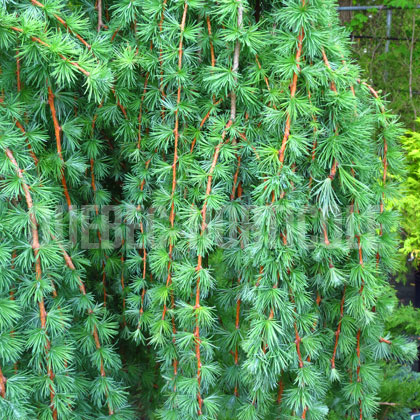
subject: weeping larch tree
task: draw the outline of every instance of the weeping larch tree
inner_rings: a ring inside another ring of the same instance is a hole
[[[388,203],[397,197],[404,164],[397,139],[401,132],[397,117],[389,113],[380,94],[364,80],[349,56],[348,34],[339,26],[335,2],[328,0],[249,1],[243,0],[79,0],[1,1],[0,16],[0,419],[242,419],[326,419],[332,410],[342,418],[366,420],[376,418],[381,360],[412,361],[415,345],[384,330],[384,320],[392,311],[395,301],[386,279],[395,267],[399,219]]]

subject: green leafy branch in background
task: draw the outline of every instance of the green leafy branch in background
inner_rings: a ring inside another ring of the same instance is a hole
[[[380,413],[378,419],[400,420],[407,419],[410,412],[420,407],[420,373],[414,371],[408,366],[400,366],[393,362],[388,363],[384,362],[382,371],[383,377],[379,394],[381,401],[389,404],[382,404]],[[386,327],[390,333],[401,335],[403,334],[411,336],[412,339],[418,341],[420,334],[420,310],[410,305],[408,306],[401,306],[397,308],[391,317],[387,320]]]
[[[420,212],[420,132],[409,131],[400,139],[407,155],[407,167],[408,175],[404,183],[405,191],[404,197],[398,201],[397,205],[402,215],[402,227],[404,231],[404,239],[402,251],[405,255],[410,255],[416,263],[419,256],[420,250],[420,224],[418,219]],[[416,121],[420,122],[420,119]]]
[[[392,360],[382,361],[380,370],[378,373],[379,377],[380,387],[378,394],[379,402],[379,410],[375,417],[377,420],[405,420],[409,419],[409,414],[420,407],[420,373],[414,371],[409,364],[401,365]],[[411,306],[398,306],[386,322],[386,335],[399,336],[408,335],[411,341],[417,341],[420,334],[420,310]],[[332,409],[327,420],[341,420],[343,417],[343,413],[338,407],[338,399],[333,396],[330,405]],[[394,291],[390,291],[394,305],[397,305],[397,300]]]

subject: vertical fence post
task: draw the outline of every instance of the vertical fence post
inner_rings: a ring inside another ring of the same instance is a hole
[[[392,14],[392,9],[388,9],[387,11],[387,15],[386,26],[387,24],[386,31],[386,38],[385,49],[385,53],[388,53],[389,51],[390,41],[389,39],[391,35]]]
[[[386,24],[386,35],[385,50],[385,54],[389,53],[390,40],[392,20],[392,9],[388,9],[387,11]],[[387,81],[388,77],[388,70],[389,69],[385,68],[384,73],[384,80]]]

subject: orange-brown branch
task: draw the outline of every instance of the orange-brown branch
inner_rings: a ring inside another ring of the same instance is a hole
[[[207,18],[207,26],[210,40],[209,41],[210,45],[211,59],[211,66],[214,67],[216,62],[214,51],[214,47],[213,43],[211,39],[212,33],[210,18],[208,16]],[[207,120],[210,116],[211,110],[209,110],[202,120],[200,124],[199,129],[201,130],[203,126]],[[190,153],[192,153],[194,149],[197,139],[197,135],[196,135],[193,140],[191,146]],[[213,104],[216,105],[220,103],[221,99],[215,102],[215,98],[213,94]]]
[[[64,161],[62,153],[61,140],[61,128],[58,121],[54,101],[54,95],[52,91],[50,86],[48,86],[48,101],[50,108],[53,121],[56,140],[57,152],[62,163],[64,166]],[[67,184],[64,172],[64,168],[62,166],[61,171],[61,180],[67,204],[70,211],[72,208],[72,206]]]
[[[33,160],[36,166],[38,165],[39,161],[39,160],[33,150],[25,131],[21,123],[17,120],[15,120],[15,123],[22,133],[26,138],[26,140],[25,138],[28,147],[29,153]]]
[[[62,253],[66,264],[72,271],[76,271],[76,268],[70,256],[66,251],[62,245],[59,242],[58,245]],[[95,345],[98,350],[101,349],[101,345],[98,332],[96,326],[94,326],[92,333],[95,343]],[[85,296],[87,294],[85,286],[81,278],[77,274],[77,278],[79,283],[79,289],[81,293]],[[104,364],[102,356],[100,356],[100,373],[102,377],[106,377],[106,373],[105,371]],[[110,415],[115,414],[110,404],[108,402],[108,410]],[[87,311],[89,315],[92,315],[93,313],[92,309],[89,308]],[[57,239],[52,235],[51,235],[54,240]]]
[[[126,302],[125,297],[125,290],[124,271],[124,239],[122,239],[122,247],[120,261],[121,259],[121,275],[120,279],[122,291],[123,298],[122,303],[122,314],[124,328],[127,325],[125,317]]]
[[[235,328],[238,330],[240,327],[240,317],[241,303],[242,303],[240,298],[238,298],[236,304],[236,309]],[[234,357],[234,361],[235,365],[238,365],[239,357],[239,351],[238,344],[236,344],[235,349]],[[240,182],[237,189],[237,197],[240,199],[242,196],[242,187]],[[235,384],[234,395],[238,397],[238,388]],[[238,173],[240,164],[240,160],[238,158],[238,168],[236,174]],[[240,284],[241,280],[240,275],[237,280],[238,285]],[[242,229],[238,228],[238,234],[241,235],[241,230]],[[235,193],[233,191],[233,198],[231,195],[231,200],[235,199],[234,198]],[[241,248],[243,248],[243,242],[241,239],[240,244],[241,242]],[[235,180],[234,184],[234,186],[236,182]]]
[[[210,116],[211,110],[210,109],[201,121],[199,127],[201,131],[201,129]],[[191,146],[190,153],[192,153],[194,149],[197,139],[197,135],[196,135],[193,140]],[[220,100],[217,101],[212,103],[215,105],[219,104],[222,101]]]
[[[387,177],[388,163],[388,156],[387,158],[388,150],[388,146],[386,138],[383,138],[384,144],[384,152],[382,161],[383,165],[383,186],[385,186]],[[379,94],[372,86],[365,82],[361,82],[359,78],[357,83],[361,83],[366,86],[375,99],[379,99]],[[383,193],[382,198],[380,204],[380,213],[382,214],[384,211],[385,193]],[[380,103],[380,110],[383,115],[386,111],[384,106]],[[379,264],[380,256],[378,250],[376,256],[377,265]],[[383,227],[380,223],[380,236],[384,235],[383,234]]]
[[[139,150],[141,146],[141,127],[142,121],[143,105],[145,97],[147,90],[148,81],[149,77],[149,72],[147,72],[145,79],[143,91],[142,95],[139,109],[138,122],[138,141],[137,146]]]
[[[174,144],[174,155],[172,167],[172,172],[171,207],[170,216],[169,220],[172,228],[174,227],[175,216],[174,199],[177,181],[176,179],[177,175],[178,155],[179,129],[179,114],[178,109],[175,111]],[[181,24],[181,32],[178,50],[178,69],[180,70],[182,67],[183,43],[183,34],[185,26],[187,12],[188,8],[188,4],[184,2],[184,9]],[[172,281],[171,270],[171,261],[172,257],[173,243],[170,244],[169,253],[170,259],[168,268],[168,272],[167,285],[170,285]],[[179,106],[181,99],[181,86],[179,82],[177,92],[177,107]]]
[[[164,73],[163,70],[163,51],[161,47],[159,53],[160,76],[160,87],[161,95],[162,99],[166,98],[164,83],[163,78]],[[167,1],[168,0],[164,0],[162,6],[161,17],[158,25],[159,29],[159,33],[161,34],[163,30],[164,15],[166,7]],[[163,107],[161,113],[162,121],[165,117],[165,113]]]
[[[334,157],[334,161],[332,167],[330,171],[329,177],[332,181],[335,177],[337,168],[337,161]],[[322,49],[322,54],[324,63],[327,68],[331,70],[331,66],[327,57],[324,49]],[[337,93],[336,83],[333,80],[330,85],[331,90],[336,93]],[[338,130],[336,126],[335,129],[335,134],[338,135]]]
[[[216,147],[213,156],[212,162],[207,179],[206,196],[201,212],[202,217],[201,232],[201,236],[203,235],[206,228],[207,202],[207,197],[211,194],[213,173],[219,157],[220,150],[224,142],[226,136],[227,130],[234,124],[231,118],[226,125],[222,135],[222,138]],[[201,364],[200,341],[200,331],[198,321],[198,316],[196,316],[196,325],[194,334],[196,342],[195,346],[197,363],[197,379],[199,387],[197,397],[199,406],[198,415],[202,416],[202,399],[200,390],[201,378]],[[198,259],[196,269],[197,273],[198,271],[196,286],[195,308],[200,309],[200,271],[202,268],[202,255],[198,253]]]
[[[291,116],[287,112],[286,117],[286,125],[281,147],[279,151],[279,159],[281,167],[283,166],[285,154],[286,145],[290,135],[291,121]],[[300,59],[302,52],[303,44],[304,30],[302,26],[298,39],[298,46],[295,58],[296,64],[299,71],[300,69]],[[297,87],[298,73],[294,73],[290,86],[290,90],[291,98],[295,98]],[[301,2],[304,6],[305,1]]]
[[[214,46],[211,37],[212,39],[212,32],[210,18],[208,15],[206,19],[209,36],[209,40],[211,57],[211,63],[212,67],[214,67],[216,63],[214,50]]]
[[[90,75],[89,71],[83,68],[76,62],[69,59],[62,54],[58,52],[58,56],[63,60],[67,62],[76,68],[82,73],[86,76],[89,77]],[[34,36],[31,36],[31,40],[50,49],[51,49],[51,45],[42,40],[38,37]],[[16,32],[23,33],[23,29],[18,27],[13,26],[9,28]]]
[[[147,261],[147,252],[145,242],[143,237],[142,248],[143,246],[143,267],[142,278],[144,281],[146,277]],[[139,312],[139,319],[137,328],[140,329],[141,325],[141,321],[140,317],[141,317],[144,311],[144,299],[146,291],[146,287],[143,287],[141,297],[141,304]],[[142,221],[140,221],[140,230],[142,235],[144,235],[144,226]],[[144,189],[145,183],[145,179],[143,179],[141,183],[140,190],[143,191]],[[147,170],[151,161],[151,159],[149,159],[146,163],[145,168],[146,166],[146,171]],[[136,208],[140,211],[141,207],[139,204]]]
[[[335,369],[335,361],[337,349],[339,341],[339,338],[341,330],[341,326],[344,314],[344,306],[345,300],[346,286],[344,286],[342,300],[341,298],[340,311],[340,317],[338,325],[337,330],[335,333],[335,343],[332,357],[331,361],[331,365],[332,369]]]
[[[111,90],[114,95],[115,98],[118,106],[121,110],[126,120],[127,118],[128,120],[128,116],[125,108],[120,102],[116,94],[115,88],[113,87],[112,86]]]
[[[16,67],[17,85],[17,89],[19,93],[21,90],[21,86],[20,69],[20,61],[19,52],[17,49],[16,54]]]
[[[286,122],[284,134],[282,141],[281,147],[278,154],[278,158],[280,163],[280,168],[282,168],[284,163],[286,146],[290,135],[291,123],[291,116],[287,112],[286,117]],[[296,352],[297,352],[299,368],[303,368],[304,366],[301,350],[301,342],[302,340],[299,333],[296,321],[294,321],[295,338]],[[303,41],[305,33],[303,27],[301,27],[298,38],[298,44],[295,59],[298,71],[300,71],[300,63],[303,47]],[[296,71],[293,76],[289,87],[291,98],[295,97],[297,89],[298,74]],[[280,382],[278,401],[281,401],[281,397],[283,392],[283,384]],[[282,233],[283,242],[286,247],[287,244],[287,238],[286,234]],[[302,415],[302,419],[306,418],[307,407],[305,407]],[[290,290],[290,299],[292,303],[294,303],[294,299]],[[270,317],[274,317],[274,312],[272,308],[270,312]],[[305,0],[302,0],[302,6],[305,6]],[[280,196],[283,197],[284,193]],[[268,85],[266,80],[267,88]]]
[[[60,23],[73,35],[84,45],[89,49],[91,49],[91,45],[86,41],[77,33],[73,31],[69,28],[67,24],[59,15],[53,13],[53,17]],[[44,7],[45,9],[45,5],[36,0],[31,0],[32,4],[43,9]]]
[[[177,182],[178,150],[179,134],[179,112],[178,108],[181,101],[181,83],[178,81],[177,98],[177,108],[175,112],[174,143],[174,154],[172,168],[171,208],[169,220],[170,222],[171,228],[174,228],[175,218],[175,194]],[[185,1],[180,28],[180,36],[178,48],[178,70],[182,70],[183,48],[183,39],[185,27],[188,8],[188,3]],[[170,240],[169,249],[168,276],[167,277],[166,286],[169,287],[172,283],[172,255],[174,244]],[[176,377],[178,369],[178,362],[175,357],[173,361],[174,374]],[[172,314],[172,330],[175,337],[176,332],[175,317]],[[175,309],[175,299],[172,290],[170,294],[171,300],[171,308]],[[167,307],[165,302],[161,319],[165,319]],[[173,338],[173,342],[175,343],[175,338]],[[163,11],[162,13],[162,21],[163,19]]]
[[[0,394],[2,398],[5,398],[6,396],[6,384],[7,380],[5,376],[4,376],[0,365]]]
[[[237,159],[237,168],[234,175],[232,190],[230,198],[232,201],[235,197],[239,172],[241,164],[241,155],[239,155]],[[238,192],[238,198],[240,198],[239,191]]]
[[[357,382],[361,382],[360,372],[361,360],[361,353],[360,342],[361,330],[359,329],[357,333],[356,340],[356,352],[358,360],[357,373]]]

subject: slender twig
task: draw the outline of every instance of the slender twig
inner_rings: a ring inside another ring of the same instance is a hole
[[[76,68],[82,73],[86,76],[89,77],[90,75],[89,71],[86,70],[82,67],[76,62],[71,60],[60,53],[58,53],[58,56],[63,60],[67,62]],[[46,42],[35,36],[31,36],[30,39],[35,42],[48,48],[51,49],[51,45]],[[13,26],[9,28],[16,32],[23,33],[23,29],[18,27]]]
[[[77,272],[76,268],[70,256],[59,242],[57,242],[60,249],[63,254],[63,257],[68,268],[73,271]],[[101,344],[97,328],[94,324],[92,333],[95,343],[97,350],[101,350]],[[79,289],[81,293],[85,296],[87,295],[86,288],[83,281],[79,275],[77,275],[79,285]],[[100,373],[102,377],[106,377],[106,371],[105,371],[103,358],[100,352]],[[108,407],[109,415],[113,415],[114,411],[110,403],[108,401]],[[92,315],[93,311],[90,307],[87,310],[88,315]],[[57,240],[52,234],[51,235],[52,239]]]
[[[208,198],[211,193],[213,174],[217,163],[221,148],[225,142],[227,131],[232,125],[236,118],[236,94],[233,90],[230,94],[231,100],[230,118],[222,134],[221,140],[215,148],[211,165],[208,173],[205,197],[201,212],[202,219],[200,236],[203,236],[207,225],[206,221]],[[200,387],[201,383],[201,375],[200,330],[198,320],[198,312],[196,315],[196,323],[194,335],[196,344],[195,348],[196,352],[197,366],[197,375],[198,387],[197,398],[199,406],[198,415],[202,416],[202,400]],[[202,268],[202,260],[203,256],[199,252],[198,256],[196,269],[197,273],[195,308],[197,311],[200,307],[200,272]],[[237,73],[239,65],[240,44],[238,40],[235,44],[232,70]],[[237,26],[242,27],[243,17],[243,7],[240,3],[238,7]]]
[[[241,304],[242,302],[240,296],[236,302],[236,309],[235,328],[237,331],[240,327],[240,316]],[[237,170],[235,176],[233,189],[231,197],[232,201],[235,197],[235,186],[238,174],[240,168],[240,164],[241,160],[239,155],[238,160]],[[234,358],[234,362],[237,367],[239,360],[239,350],[237,342],[235,346]],[[243,190],[240,182],[237,188],[237,198],[241,200]],[[235,383],[234,394],[236,396],[238,396],[238,387]],[[241,276],[239,275],[237,280],[237,284],[240,285],[241,280]],[[242,240],[240,240],[241,249],[243,249],[244,245]],[[238,226],[238,235],[241,236],[241,230]]]
[[[91,49],[91,45],[78,34],[68,27],[68,25],[63,18],[56,14],[53,14],[53,17],[59,22],[72,34],[84,45],[89,49]],[[36,0],[31,0],[32,4],[43,9],[45,8],[45,5]]]
[[[233,57],[233,61],[232,72],[234,75],[235,84],[237,81],[237,74],[239,66],[240,43],[238,39],[235,44]],[[236,93],[233,89],[230,94],[231,100],[231,120],[234,121],[236,116]],[[243,7],[242,5],[238,7],[237,25],[239,29],[242,26],[243,16]]]
[[[284,161],[284,155],[288,139],[289,139],[290,134],[291,120],[291,116],[287,111],[286,116],[286,124],[283,138],[281,147],[279,151],[279,159],[280,165],[282,168]],[[295,57],[296,66],[299,72],[300,70],[300,58],[302,53],[304,33],[304,28],[302,27],[299,34],[298,39],[298,44],[297,51]],[[294,71],[292,81],[290,87],[290,92],[291,98],[294,98],[296,94],[297,86],[298,73]],[[302,6],[305,6],[305,0],[302,1]]]
[[[213,42],[211,38],[212,38],[212,33],[210,17],[208,15],[206,19],[206,20],[209,37],[209,41],[211,57],[211,66],[214,67],[215,67],[216,61],[215,57],[214,48]]]
[[[388,162],[387,158],[388,150],[388,145],[386,137],[384,135],[383,140],[383,146],[384,148],[382,161],[383,165],[383,174],[382,178],[383,186],[384,188],[386,183],[387,178]],[[379,100],[380,98],[379,94],[372,86],[365,82],[363,82],[358,78],[357,82],[362,84],[367,87],[369,91],[375,99]],[[380,211],[381,215],[384,211],[385,199],[385,191],[382,194],[380,205]],[[385,108],[381,102],[380,104],[380,110],[383,115],[387,114]],[[376,255],[377,266],[379,264],[380,258],[379,249]],[[383,234],[383,227],[381,222],[380,227],[380,236],[384,235]]]
[[[0,365],[0,394],[2,398],[5,398],[6,396],[6,384],[7,380],[5,376],[4,376]]]
[[[69,193],[64,171],[64,164],[65,164],[62,153],[61,138],[61,128],[58,121],[55,106],[54,99],[54,95],[50,86],[48,86],[48,101],[53,121],[56,140],[57,152],[61,161],[62,165],[63,165],[60,170],[61,174],[61,180],[66,200],[69,210],[73,209]]]
[[[334,158],[333,164],[331,168],[330,173],[328,177],[332,180],[335,178],[338,163],[337,162],[336,158]],[[322,54],[324,63],[326,67],[330,70],[332,70],[331,66],[327,57],[324,49],[322,49]],[[335,93],[337,93],[337,90],[336,85],[334,81],[331,81],[330,85],[330,89]],[[334,131],[335,131],[335,135],[338,136],[338,130],[337,126],[335,126]]]
[[[317,129],[316,124],[317,122],[317,118],[315,114],[314,115],[313,113],[312,118],[314,125],[313,132],[314,138],[312,146],[311,157],[311,161],[314,162],[316,157],[317,139]],[[310,105],[312,105],[311,96],[311,92],[309,88],[308,89],[308,98]],[[309,184],[309,189],[311,190],[313,180],[312,175],[310,175]]]
[[[19,93],[21,90],[21,81],[20,72],[21,68],[20,63],[19,50],[16,50],[16,67],[17,85],[17,89]]]
[[[143,107],[145,96],[147,91],[147,87],[149,78],[149,72],[146,73],[146,74],[143,91],[140,103],[138,118],[138,139],[137,146],[139,150],[141,146],[141,131],[142,119]]]
[[[202,221],[200,235],[203,236],[207,225],[206,221],[208,198],[212,189],[212,181],[214,170],[216,166],[221,148],[225,142],[227,131],[233,124],[233,120],[231,118],[226,125],[220,141],[215,148],[210,169],[208,173],[206,190],[204,203],[201,211]],[[201,395],[200,387],[201,383],[201,367],[200,338],[200,330],[198,320],[198,313],[196,316],[196,324],[194,334],[196,343],[195,347],[197,363],[197,373],[198,389],[197,398],[199,406],[198,415],[202,416],[202,405],[203,401]],[[196,267],[197,275],[196,289],[195,306],[196,311],[200,308],[200,272],[202,268],[202,261],[203,257],[201,253],[199,253]]]
[[[341,298],[340,309],[340,317],[337,329],[335,333],[335,343],[333,353],[331,360],[331,368],[335,370],[335,362],[337,350],[341,329],[342,322],[344,314],[344,306],[345,300],[346,286],[344,286],[342,300]]]
[[[278,156],[280,164],[280,172],[283,166],[285,155],[285,151],[290,134],[291,121],[291,117],[289,113],[286,113],[286,124],[281,147],[278,153]],[[298,331],[296,321],[294,321],[295,339],[296,348],[299,362],[299,367],[303,369],[303,360],[300,348],[301,338]],[[298,38],[298,45],[295,57],[297,64],[298,71],[300,71],[300,59],[302,52],[303,44],[304,30],[302,26]],[[296,94],[297,89],[298,73],[294,73],[289,88],[292,99]],[[284,387],[283,381],[280,378],[278,385],[279,389],[278,388],[277,404],[281,403]],[[287,247],[287,234],[281,233],[283,244]],[[269,319],[274,319],[274,310],[273,306],[270,310]],[[267,77],[264,76],[265,83],[267,87],[268,91],[270,91],[270,85]],[[258,287],[262,274],[264,270],[262,266],[260,268],[260,276],[256,285]],[[306,419],[307,407],[305,407],[302,415],[302,419]],[[255,59],[260,70],[262,68],[257,55]],[[290,293],[290,299],[293,304],[294,300],[292,293]],[[275,195],[273,190],[272,199],[272,204],[275,200]],[[273,285],[273,289],[278,287],[278,282]],[[266,345],[263,343],[263,351],[266,352]],[[305,0],[303,0],[301,5],[305,5]],[[280,197],[283,198],[285,194],[283,192]],[[276,109],[275,104],[272,108]]]
[[[162,100],[166,98],[165,90],[163,78],[164,74],[163,67],[163,51],[161,47],[159,51],[159,55],[160,75],[161,75],[160,80],[160,88]],[[159,29],[159,33],[162,34],[163,29],[164,15],[166,7],[167,1],[168,0],[164,0],[162,4],[162,8],[160,20],[158,24]],[[161,113],[162,121],[165,117],[165,113],[163,107]]]
[[[201,130],[205,123],[207,121],[210,116],[212,110],[210,109],[207,113],[203,118],[200,123],[199,128]],[[197,135],[196,135],[193,140],[191,144],[190,153],[192,153],[194,149],[197,139]],[[213,102],[213,105],[216,105],[220,103],[221,101],[222,100],[217,100],[219,101]]]
[[[128,118],[127,112],[124,106],[120,103],[119,99],[116,94],[115,88],[113,87],[112,86],[111,90],[114,95],[115,98],[118,106],[121,110],[126,120]]]
[[[143,237],[142,245],[143,249],[143,264],[142,279],[144,280],[146,279],[147,259],[147,253],[146,246],[144,238],[144,226],[142,221],[140,221],[140,230]],[[141,325],[141,316],[143,315],[144,311],[144,299],[146,291],[146,287],[143,287],[141,297],[141,306],[139,312],[139,319],[137,329],[140,329]],[[144,178],[139,189],[143,192],[145,184],[145,180]],[[146,171],[147,170],[151,161],[151,159],[149,159],[146,163],[145,168],[146,166]],[[141,206],[139,205],[138,204],[137,210],[141,211]]]
[[[212,33],[210,17],[208,16],[206,20],[209,35],[209,39],[211,58],[211,67],[215,67],[216,62],[213,42],[211,38],[212,37]],[[212,109],[210,109],[201,121],[199,126],[199,130],[201,130],[205,123],[208,119],[210,116]],[[197,136],[196,134],[192,142],[190,150],[190,153],[193,153],[194,148],[197,140]],[[214,106],[220,103],[221,99],[217,100],[216,102],[215,97],[213,94],[213,104]]]
[[[298,44],[295,56],[296,66],[298,71],[293,73],[292,79],[289,87],[291,98],[295,97],[297,89],[298,74],[300,70],[300,61],[303,48],[304,30],[303,25],[299,31],[298,40]],[[280,165],[280,170],[283,168],[287,143],[290,136],[291,120],[291,116],[287,111],[286,116],[286,122],[281,147],[278,153],[278,157]],[[295,342],[298,359],[299,368],[302,369],[304,366],[300,345],[302,340],[298,330],[296,319],[294,322]],[[280,404],[282,398],[284,386],[282,381],[280,378],[277,402]],[[283,244],[287,247],[287,234],[281,233]],[[272,307],[270,310],[269,320],[274,317],[274,308]],[[301,418],[306,419],[307,407],[304,408]],[[290,289],[290,299],[293,304],[295,303],[292,292]],[[265,77],[265,82],[267,86],[268,90],[270,90],[268,79]],[[261,69],[261,67],[257,57],[256,56],[257,64]],[[274,202],[275,196],[273,191],[272,200]],[[305,0],[302,0],[302,6],[305,6]],[[272,287],[274,288],[278,287],[277,283]],[[284,193],[282,193],[281,198],[284,198]],[[294,309],[296,313],[296,307]]]
[[[124,270],[124,261],[125,263],[124,256],[124,247],[125,241],[123,237],[122,242],[122,247],[120,259],[121,263],[121,271],[120,280],[122,291],[122,314],[123,326],[126,327],[127,323],[126,324],[125,314],[126,306],[125,291]]]
[[[97,191],[95,179],[94,166],[94,159],[90,158],[91,183],[94,199],[94,208],[96,216],[100,215],[98,207],[96,203],[96,191]],[[105,260],[102,260],[102,277],[103,295],[103,299],[104,305],[106,308],[107,300],[106,281]],[[92,121],[91,127],[92,131],[93,136],[96,124],[97,114],[95,114]],[[102,236],[99,228],[97,232],[99,247],[101,249],[102,240]],[[104,105],[102,101],[98,108],[100,108]],[[105,259],[107,259],[107,255],[105,253]]]
[[[182,87],[180,82],[178,82],[177,95],[177,107],[175,112],[174,143],[174,154],[172,168],[171,208],[169,219],[172,230],[175,224],[175,194],[177,183],[178,150],[179,134],[179,107],[181,100],[181,95]],[[188,8],[188,3],[185,1],[180,28],[180,36],[178,48],[178,71],[182,70],[183,46],[183,39],[187,14]],[[169,245],[169,253],[168,272],[166,286],[170,287],[172,283],[172,269],[173,251],[174,245],[171,239]],[[174,375],[177,375],[178,363],[176,357],[173,362]],[[162,315],[162,321],[166,317],[167,307],[165,302]],[[172,315],[172,326],[174,334],[176,333],[176,329],[174,315]],[[175,305],[174,300],[173,291],[171,291],[171,306],[173,310]]]

